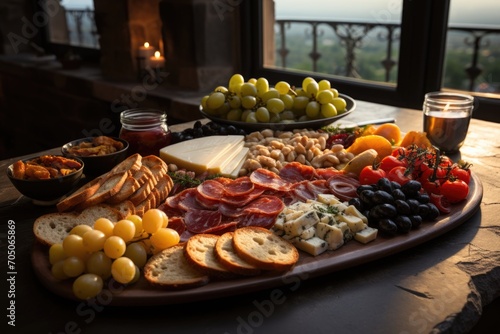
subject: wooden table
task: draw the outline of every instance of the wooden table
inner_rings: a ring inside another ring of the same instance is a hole
[[[15,288],[15,297],[9,297],[9,302],[15,301],[15,328],[7,326],[8,318],[2,317],[10,332],[89,333],[136,333],[143,330],[147,332],[198,333],[391,333],[468,332],[480,318],[483,307],[499,296],[500,288],[500,192],[498,185],[500,165],[500,124],[473,120],[465,144],[461,150],[461,157],[473,164],[473,171],[482,183],[484,190],[479,210],[466,222],[444,235],[405,251],[359,266],[311,279],[300,280],[291,285],[223,298],[193,303],[148,307],[113,307],[106,305],[74,302],[52,294],[35,278],[30,258],[34,242],[31,223],[40,215],[54,211],[54,207],[39,207],[18,193],[6,177],[5,168],[17,158],[0,161],[0,206],[2,246],[1,266],[5,273],[15,271],[10,289],[1,291],[4,296]],[[390,117],[394,117],[403,131],[422,129],[422,112],[359,102],[356,111],[345,118],[345,122]],[[8,269],[6,236],[8,224],[15,224],[15,269]],[[4,315],[10,315],[9,304],[4,302]],[[185,124],[171,127],[175,131],[193,124]],[[58,147],[46,153],[59,153]],[[279,299],[273,299],[276,293],[281,294]]]

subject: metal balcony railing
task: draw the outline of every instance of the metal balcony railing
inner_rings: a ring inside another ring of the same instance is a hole
[[[303,31],[304,37],[307,42],[304,46],[311,45],[308,55],[311,61],[311,71],[317,72],[320,59],[323,55],[318,46],[321,38],[325,38],[326,33],[332,33],[338,39],[338,43],[332,46],[336,48],[342,47],[344,55],[344,64],[337,67],[336,73],[329,73],[347,77],[360,78],[357,61],[358,56],[364,43],[369,39],[376,38],[380,43],[384,43],[383,48],[385,55],[380,61],[380,65],[384,72],[384,82],[391,82],[391,76],[397,64],[398,54],[398,47],[400,36],[400,24],[338,21],[294,20],[275,20],[276,52],[278,58],[275,63],[283,68],[289,68],[289,59],[292,55],[288,47],[289,39],[287,32],[298,25],[305,27]],[[478,57],[489,45],[486,37],[495,35],[500,37],[500,28],[489,28],[470,26],[451,26],[448,31],[467,33],[463,39],[463,47],[467,48],[467,54],[470,54],[470,64],[464,64],[464,70],[468,81],[467,86],[470,91],[475,91],[476,83],[483,70]]]

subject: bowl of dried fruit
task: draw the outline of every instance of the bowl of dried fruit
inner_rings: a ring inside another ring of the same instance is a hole
[[[70,158],[79,158],[85,163],[84,175],[95,177],[99,176],[109,171],[115,166],[126,158],[128,154],[128,142],[120,138],[104,136],[98,136],[96,137],[88,137],[72,141],[62,146],[61,151],[64,156]]]
[[[25,196],[31,199],[37,204],[54,204],[61,198],[73,190],[78,184],[83,174],[84,162],[77,158],[68,158],[58,155],[44,155],[21,160],[19,160],[8,166],[7,171],[8,177],[16,189]]]

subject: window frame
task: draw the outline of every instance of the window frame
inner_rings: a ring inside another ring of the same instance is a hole
[[[294,73],[285,69],[272,69],[263,67],[263,39],[263,1],[270,0],[243,1],[242,30],[242,60],[243,68],[242,73],[246,76],[264,76],[271,82],[285,80],[291,83],[300,83],[304,75],[310,75],[318,79],[328,79],[340,91],[356,99],[405,108],[421,109],[425,93],[442,90],[442,80],[444,65],[450,0],[403,0],[402,9],[399,66],[396,86],[356,80],[313,72]],[[494,116],[494,110],[500,108],[500,99],[487,98],[470,93],[475,96],[480,108],[474,113],[474,117],[495,121],[500,121],[500,116]]]

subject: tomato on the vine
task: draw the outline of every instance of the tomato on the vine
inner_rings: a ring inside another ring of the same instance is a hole
[[[386,173],[383,169],[377,168],[371,165],[367,166],[366,166],[362,169],[358,178],[360,182],[360,184],[364,185],[369,184],[375,184],[377,183],[379,179],[386,177]]]
[[[467,183],[462,180],[458,179],[450,179],[441,184],[441,194],[448,199],[449,203],[455,203],[459,202],[463,200],[467,197],[469,191],[469,187]]]
[[[450,171],[450,175],[455,178],[463,181],[468,184],[470,183],[471,173],[469,169],[464,169],[457,166]]]
[[[400,185],[404,185],[405,184],[412,179],[412,178],[411,174],[408,174],[406,168],[402,166],[398,166],[400,167],[395,167],[390,170],[387,174],[386,177],[391,181],[393,181],[399,183]]]
[[[386,173],[390,171],[392,168],[401,166],[406,167],[407,167],[407,163],[402,160],[401,160],[395,156],[391,155],[390,155],[383,158],[380,163],[379,168],[385,171]]]
[[[439,210],[442,214],[447,214],[451,212],[451,207],[449,201],[442,195],[431,193],[430,196],[430,202],[434,204]]]

